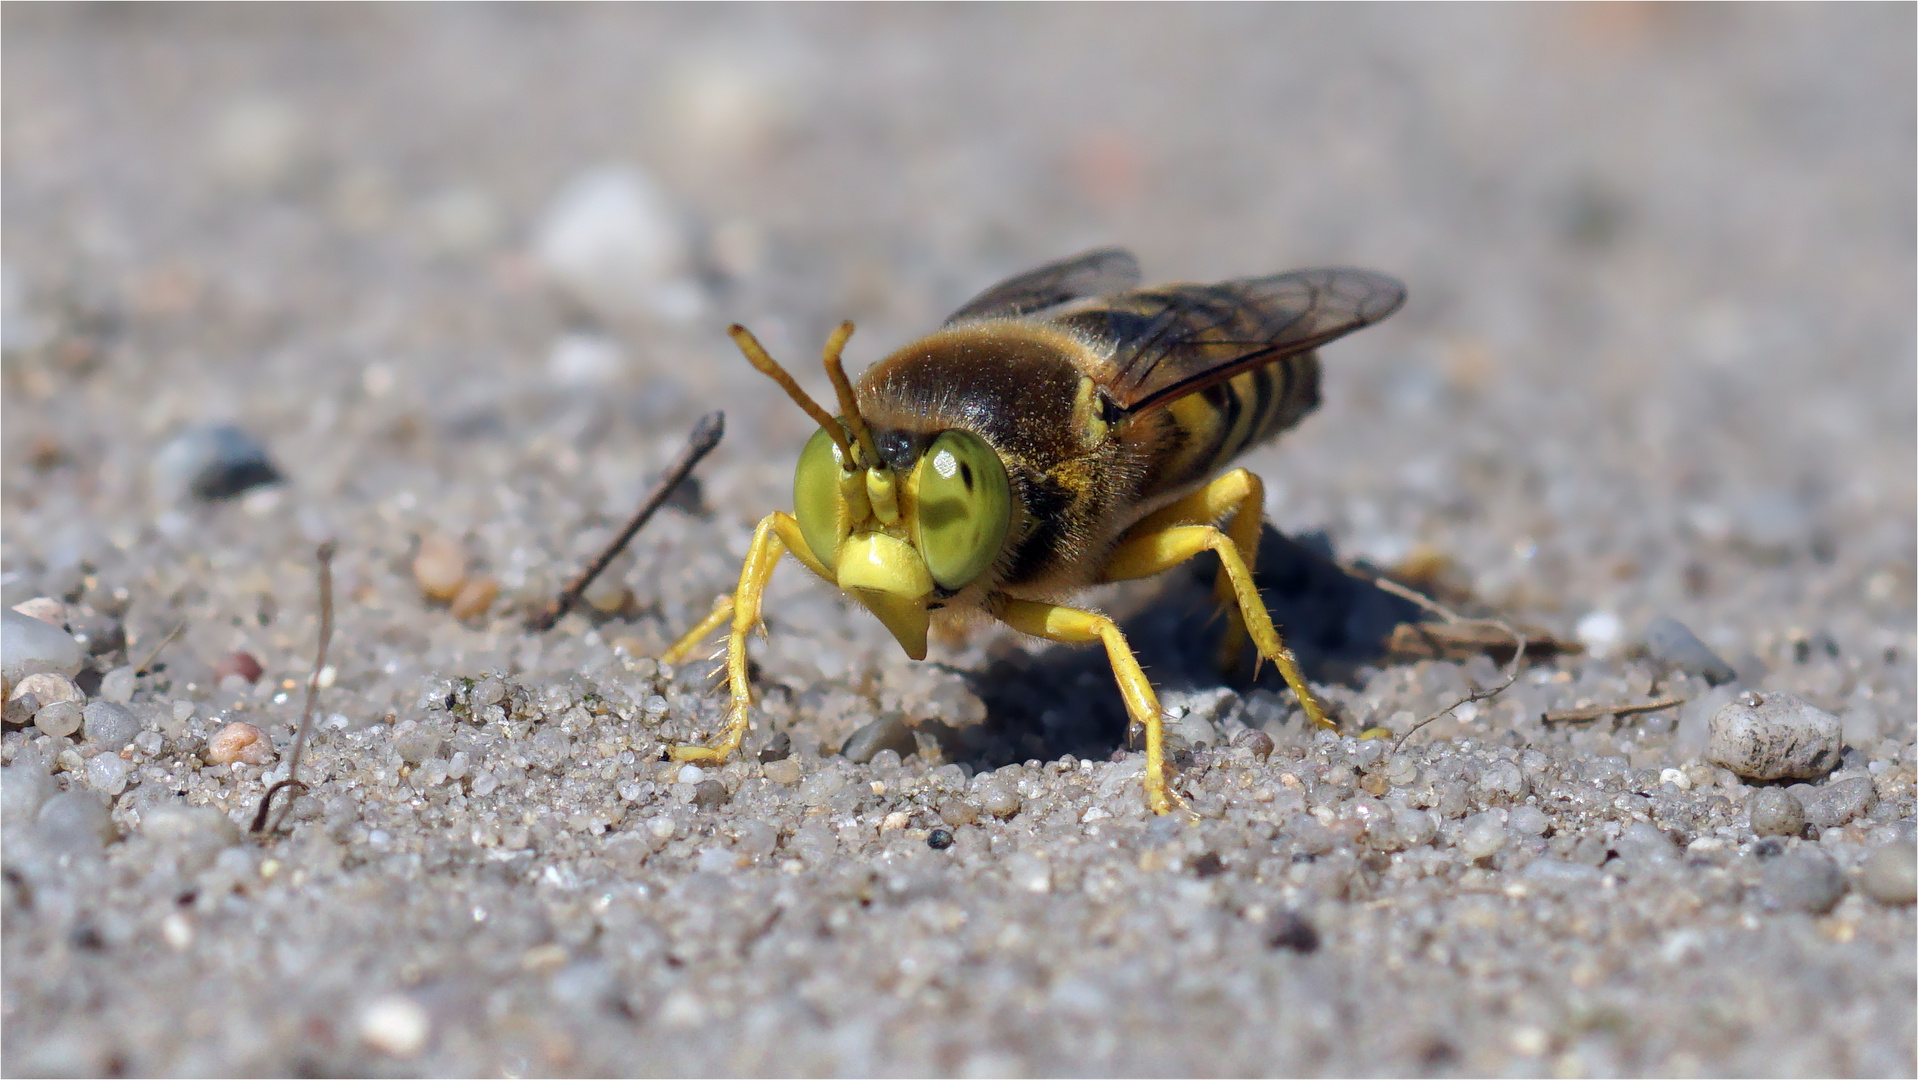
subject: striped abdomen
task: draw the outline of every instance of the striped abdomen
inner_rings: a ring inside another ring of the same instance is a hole
[[[1241,453],[1268,440],[1298,422],[1319,404],[1319,364],[1315,351],[1286,357],[1179,399],[1139,419],[1157,427],[1158,444],[1157,459],[1142,495],[1149,498],[1179,491],[1215,475]]]

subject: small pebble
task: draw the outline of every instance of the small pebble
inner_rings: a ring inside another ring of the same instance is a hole
[[[1650,656],[1671,668],[1704,678],[1710,685],[1716,686],[1733,681],[1736,677],[1735,670],[1700,640],[1684,624],[1667,616],[1658,616],[1647,625],[1643,641]]]
[[[1021,806],[1021,799],[1012,786],[996,778],[988,778],[980,783],[974,794],[974,798],[982,810],[986,813],[999,818],[1009,818],[1018,812]]]
[[[1298,913],[1288,910],[1282,910],[1269,917],[1266,926],[1266,940],[1269,948],[1287,950],[1303,954],[1315,952],[1320,944],[1320,935],[1310,921]]]
[[[1250,750],[1254,756],[1262,759],[1269,758],[1275,747],[1273,739],[1265,731],[1255,728],[1248,728],[1237,733],[1231,741],[1234,747]]]
[[[239,762],[255,765],[265,765],[274,759],[275,751],[260,729],[248,723],[235,721],[226,725],[208,740],[205,753],[206,762],[215,765],[224,765]]]
[[[1495,814],[1481,813],[1468,822],[1460,842],[1460,848],[1469,860],[1475,861],[1489,857],[1503,848],[1508,841],[1508,833]]]
[[[431,1034],[431,1021],[426,1009],[405,995],[393,994],[376,999],[367,1006],[360,1018],[359,1031],[362,1040],[373,1049],[401,1058],[414,1058],[424,1049]]]
[[[138,677],[136,667],[129,665],[110,670],[102,678],[98,694],[100,698],[106,701],[122,704],[130,703],[137,686]]]
[[[70,677],[77,674],[85,661],[85,651],[64,629],[9,608],[0,612],[0,673],[16,695],[19,691],[18,683],[38,672]]]
[[[481,575],[469,579],[463,584],[450,602],[449,609],[454,618],[464,621],[481,618],[489,611],[500,591],[499,581],[489,575]]]
[[[1773,904],[1780,908],[1820,915],[1827,913],[1837,904],[1847,890],[1847,882],[1843,874],[1828,856],[1814,849],[1785,852],[1767,863],[1761,876],[1764,889]]]
[[[696,786],[693,799],[695,806],[708,809],[724,805],[732,797],[722,782],[712,779],[707,779],[699,782]]]
[[[130,765],[115,753],[100,753],[88,759],[86,765],[86,775],[88,783],[97,790],[110,797],[118,796],[127,789]]]
[[[65,603],[51,597],[36,597],[12,606],[14,611],[37,619],[55,627],[64,630],[67,619]]]
[[[705,779],[705,772],[700,766],[688,763],[682,766],[675,775],[675,782],[681,784],[696,785]]]
[[[141,730],[141,721],[124,705],[107,701],[96,701],[85,706],[83,713],[83,729],[87,740],[115,753],[131,743]]]
[[[251,653],[244,651],[237,651],[224,656],[213,665],[215,681],[221,681],[230,676],[237,676],[249,684],[257,683],[263,672],[262,664]]]
[[[1762,788],[1753,792],[1747,801],[1750,828],[1757,836],[1796,836],[1802,834],[1806,823],[1805,809],[1797,797],[1782,788]]]
[[[1623,831],[1616,842],[1617,849],[1622,857],[1631,862],[1648,865],[1673,862],[1677,854],[1675,846],[1667,835],[1655,826],[1646,822],[1634,822]]]
[[[907,828],[911,822],[911,816],[903,811],[894,811],[887,814],[881,822],[880,827],[880,832],[898,831]]]
[[[758,758],[761,763],[769,763],[782,760],[790,756],[792,747],[791,740],[788,734],[782,731],[776,731],[768,741],[766,745],[759,751]]]
[[[1869,777],[1860,776],[1834,781],[1798,794],[1803,804],[1805,821],[1820,828],[1832,828],[1844,825],[1869,812],[1877,796],[1875,784]]]
[[[203,502],[231,499],[257,487],[280,482],[284,476],[272,462],[263,446],[240,428],[230,425],[212,425],[188,429],[175,436],[156,453],[148,469],[155,493],[163,500],[176,500],[187,494]]]
[[[434,533],[422,536],[419,550],[413,562],[413,573],[424,596],[435,601],[450,602],[458,596],[466,581],[467,559],[463,544],[457,539],[443,534]]]
[[[870,762],[881,750],[893,750],[903,758],[917,752],[917,740],[903,713],[888,712],[859,728],[846,739],[840,750],[841,755],[856,763]]]
[[[955,827],[972,823],[978,819],[979,808],[970,801],[963,799],[949,799],[941,805],[939,811],[940,818],[948,825]]]
[[[1829,773],[1839,762],[1841,751],[1841,723],[1837,717],[1786,693],[1745,694],[1725,705],[1712,717],[1706,759],[1748,779],[1817,778]]]
[[[10,727],[22,727],[32,723],[42,704],[37,695],[29,692],[15,696],[6,701],[4,707],[4,724]]]
[[[1525,805],[1516,808],[1511,812],[1508,823],[1512,830],[1522,835],[1541,836],[1550,830],[1550,820],[1546,814],[1535,806]]]
[[[1893,843],[1881,847],[1866,858],[1861,868],[1860,885],[1863,892],[1880,903],[1890,906],[1909,906],[1918,900],[1918,851],[1909,843]]]
[[[41,807],[36,822],[36,831],[42,840],[55,850],[76,853],[98,852],[104,844],[117,838],[117,831],[112,822],[107,804],[99,795],[89,791],[69,790],[52,796]]]
[[[1616,614],[1603,610],[1591,612],[1580,618],[1575,625],[1574,634],[1589,655],[1598,658],[1606,657],[1615,652],[1623,636],[1624,628],[1622,622]]]
[[[57,738],[65,738],[73,735],[80,730],[83,722],[83,711],[81,706],[71,701],[55,701],[40,708],[34,718],[35,727],[44,734]]]
[[[951,847],[954,841],[953,833],[943,828],[935,828],[928,834],[927,843],[929,848],[936,851],[942,851]]]
[[[635,167],[616,165],[596,168],[577,175],[560,190],[536,227],[533,254],[555,283],[596,315],[616,320],[637,312],[671,315],[686,314],[684,302],[670,297],[690,266],[690,246],[682,216],[651,177]],[[697,314],[699,298],[695,291],[691,299],[691,314]]]
[[[762,764],[762,775],[769,781],[784,785],[797,783],[801,776],[801,770],[799,762],[789,757]]]

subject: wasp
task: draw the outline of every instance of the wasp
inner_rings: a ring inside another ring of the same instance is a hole
[[[1068,601],[1089,586],[1157,575],[1209,550],[1220,559],[1215,592],[1228,617],[1221,660],[1235,662],[1248,636],[1261,658],[1274,662],[1313,725],[1338,728],[1305,680],[1254,586],[1253,568],[1263,517],[1263,483],[1244,467],[1223,471],[1236,457],[1296,424],[1319,404],[1319,346],[1392,314],[1404,301],[1404,286],[1389,276],[1357,269],[1311,269],[1222,282],[1141,288],[1138,262],[1124,249],[1104,248],[1048,264],[995,285],[958,309],[937,332],[893,352],[852,383],[840,359],[854,325],[844,322],[828,337],[822,358],[838,399],[836,416],[814,401],[743,326],[728,331],[741,351],[819,425],[795,467],[792,514],[774,511],[758,523],[735,590],[661,658],[680,663],[713,631],[731,620],[725,667],[732,701],[727,729],[712,745],[674,747],[675,761],[723,760],[738,749],[751,721],[746,648],[775,564],[786,553],[870,610],[914,660],[924,659],[932,622],[987,617],[1050,642],[1103,644],[1132,722],[1145,733],[1145,793],[1151,810],[1165,814],[1175,803],[1166,780],[1160,708],[1154,691],[1116,622]]]

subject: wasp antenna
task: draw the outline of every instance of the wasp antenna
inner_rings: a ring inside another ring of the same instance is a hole
[[[844,426],[810,397],[784,368],[775,361],[751,332],[739,324],[732,324],[727,332],[752,365],[763,374],[774,380],[833,440],[845,461],[853,461],[852,444]]]
[[[823,361],[836,393],[852,439],[857,443],[868,467],[876,467],[879,463],[875,444],[861,413],[850,381],[844,370],[841,356],[844,346],[854,331],[854,323],[846,320],[835,329],[825,345]]]

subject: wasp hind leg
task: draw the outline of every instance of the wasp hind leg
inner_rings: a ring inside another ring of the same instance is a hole
[[[727,649],[727,681],[731,692],[732,706],[727,727],[716,743],[704,746],[682,745],[670,748],[671,760],[723,762],[740,746],[749,727],[752,702],[747,667],[746,638],[758,625],[765,588],[781,556],[789,551],[817,573],[825,573],[807,551],[796,521],[789,515],[777,511],[763,519],[756,528],[734,596],[716,601],[713,613],[672,647],[662,659],[678,663],[731,613],[731,627]]]
[[[1291,651],[1285,646],[1253,582],[1251,569],[1262,519],[1262,485],[1251,473],[1241,469],[1227,473],[1198,491],[1162,509],[1133,527],[1110,555],[1101,575],[1106,582],[1154,576],[1181,564],[1207,549],[1216,552],[1222,564],[1215,588],[1227,603],[1228,620],[1223,656],[1233,660],[1248,633],[1262,658],[1273,661],[1311,722],[1321,729],[1338,730],[1338,725],[1308,685]],[[1237,509],[1230,535],[1213,524],[1190,524],[1193,520],[1212,522],[1230,509]]]
[[[1059,605],[1001,597],[991,608],[995,617],[1015,629],[1031,635],[1063,643],[1103,642],[1131,719],[1145,730],[1146,748],[1145,791],[1150,809],[1159,815],[1169,812],[1177,801],[1165,782],[1162,719],[1157,697],[1118,626],[1110,618],[1097,613]]]

